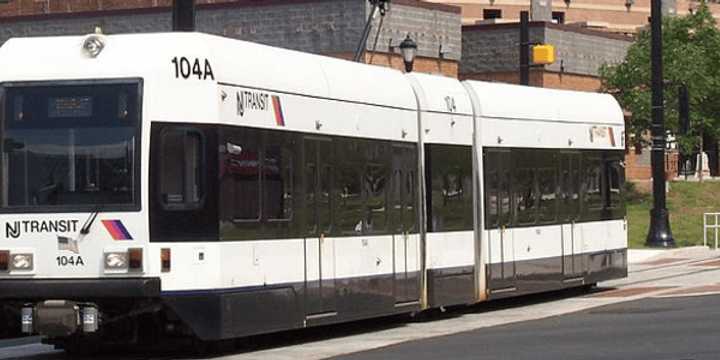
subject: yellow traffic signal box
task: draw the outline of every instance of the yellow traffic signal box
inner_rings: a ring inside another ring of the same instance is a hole
[[[541,44],[532,47],[532,60],[533,64],[542,65],[547,65],[551,64],[555,62],[555,49],[553,45],[545,44]]]

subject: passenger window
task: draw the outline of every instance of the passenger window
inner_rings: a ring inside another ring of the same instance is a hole
[[[561,157],[561,198],[561,212],[563,219],[573,221],[579,219],[579,206],[580,192],[579,188],[580,178],[580,154],[563,154]]]
[[[515,171],[514,192],[514,206],[517,223],[523,225],[536,223],[536,216],[536,193],[534,184],[536,172],[532,169],[522,168]]]
[[[539,221],[543,223],[552,223],[557,220],[556,183],[556,174],[554,168],[543,168],[538,170],[539,198]]]
[[[487,171],[485,179],[485,190],[486,196],[485,196],[486,228],[496,228],[498,225],[499,214],[498,213],[499,208],[498,204],[499,200],[498,191],[498,171]]]
[[[336,213],[336,222],[337,230],[340,235],[357,235],[362,233],[366,225],[365,200],[363,197],[363,185],[361,180],[364,164],[365,145],[363,141],[351,139],[344,139],[339,141],[336,148],[337,152],[336,181],[336,187],[338,194]]]
[[[405,231],[410,232],[418,232],[416,225],[417,223],[417,215],[415,205],[417,201],[417,188],[416,186],[417,182],[416,171],[407,169],[404,175],[405,184],[404,189],[405,192],[404,197],[405,206],[403,210],[403,222]],[[411,164],[415,164],[417,160],[415,149],[412,150],[408,157],[412,159]]]
[[[201,170],[203,162],[203,136],[199,131],[187,128],[173,128],[163,132],[161,136],[161,168],[160,191],[163,207],[167,210],[186,210],[200,208],[204,195],[204,176]]]
[[[415,168],[417,165],[417,149],[409,146],[399,146],[397,145],[392,147],[392,156],[390,165],[392,169],[392,179],[388,199],[392,210],[389,219],[391,233],[397,234],[416,231],[416,225],[417,215],[415,211],[416,191],[416,181],[417,181]]]
[[[430,208],[428,229],[433,232],[446,231],[464,231],[473,229],[472,188],[472,150],[469,146],[428,145],[426,149],[426,159],[430,172],[429,177],[426,179],[429,183],[427,187],[430,192],[428,199],[428,208]]]
[[[609,160],[607,163],[607,177],[609,197],[609,204],[607,204],[607,208],[621,208],[623,203],[622,198],[622,189],[624,181],[624,169],[622,160]]]
[[[242,131],[229,131],[221,144],[220,163],[220,189],[221,217],[225,220],[247,222],[256,222],[260,220],[260,135],[258,131],[246,130]]]
[[[388,182],[388,167],[384,160],[387,155],[387,151],[386,147],[380,144],[374,144],[368,147],[369,157],[370,161],[365,168],[365,173],[363,177],[363,190],[366,195],[367,200],[366,205],[366,231],[371,234],[387,233],[386,189]]]
[[[308,139],[303,140],[304,152],[304,179],[302,180],[304,184],[304,208],[297,210],[305,213],[305,234],[315,236],[332,233],[333,229],[333,222],[334,214],[332,213],[333,197],[334,192],[332,186],[332,162],[333,154],[332,149],[333,143],[325,139],[320,140]]]
[[[263,208],[264,217],[270,221],[287,221],[292,219],[293,215],[293,156],[291,144],[286,144],[282,135],[276,136],[269,136],[268,143],[264,150],[263,173],[263,191],[264,195]]]
[[[585,201],[588,209],[603,209],[603,195],[602,191],[603,185],[603,175],[601,161],[595,157],[586,162],[585,174]]]

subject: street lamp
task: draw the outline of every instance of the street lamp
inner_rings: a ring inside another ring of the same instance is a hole
[[[653,247],[675,247],[675,242],[673,238],[669,221],[669,215],[666,205],[665,153],[666,137],[664,124],[663,69],[662,44],[662,0],[652,0],[651,7],[651,45],[652,101],[652,120],[651,135],[653,141],[651,155],[651,160],[653,183],[653,197],[654,203],[651,212],[650,226],[646,240],[646,246]]]
[[[413,70],[414,60],[416,56],[418,47],[415,41],[410,38],[409,33],[404,41],[403,40],[399,46],[404,62],[406,72],[412,72]]]

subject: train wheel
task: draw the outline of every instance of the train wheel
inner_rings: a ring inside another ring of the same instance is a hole
[[[235,340],[228,340],[206,341],[198,339],[194,339],[192,344],[193,350],[197,355],[218,354],[227,353],[235,350]]]
[[[59,346],[65,351],[65,353],[73,357],[90,357],[101,353],[102,347],[100,342],[95,340],[83,339],[68,339],[67,341],[63,342],[63,344]]]

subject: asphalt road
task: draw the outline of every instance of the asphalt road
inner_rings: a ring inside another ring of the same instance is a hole
[[[395,360],[484,359],[542,360],[595,359],[720,360],[720,295],[691,297],[653,298],[610,305],[567,315],[487,328],[446,336],[415,341],[335,358],[345,360],[391,359]]]

